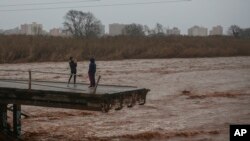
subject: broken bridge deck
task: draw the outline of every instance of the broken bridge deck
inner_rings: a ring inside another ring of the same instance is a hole
[[[0,103],[5,104],[10,104],[29,105],[51,107],[66,108],[87,110],[102,111],[107,112],[116,105],[115,109],[121,109],[123,106],[123,104],[127,104],[128,107],[131,107],[137,103],[144,104],[146,100],[146,95],[149,90],[144,88],[140,88],[129,86],[103,85],[99,84],[94,94],[94,88],[89,88],[87,84],[79,83],[75,85],[71,84],[67,87],[67,83],[58,82],[38,81],[32,81],[31,89],[28,88],[28,81],[22,80],[0,80]]]
[[[89,88],[87,84],[79,83],[75,85],[71,84],[67,87],[67,83],[58,82],[36,81],[18,80],[14,80],[0,79],[0,132],[6,133],[18,137],[21,135],[21,105],[28,105],[48,107],[79,109],[94,111],[98,111],[107,112],[111,109],[121,110],[125,105],[128,107],[133,107],[137,103],[141,105],[145,104],[146,100],[146,96],[149,90],[144,88],[140,88],[128,86],[102,85],[100,85],[96,88]],[[8,104],[13,104],[12,108],[13,116],[13,129],[10,129],[7,124],[7,116]]]

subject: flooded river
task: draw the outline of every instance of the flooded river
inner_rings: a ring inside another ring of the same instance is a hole
[[[137,105],[131,109],[125,108],[119,111],[112,111],[105,113],[87,111],[63,109],[28,106],[23,106],[21,109],[31,117],[22,119],[22,139],[29,141],[83,141],[88,140],[93,141],[97,140],[108,141],[163,141],[167,140],[176,141],[225,141],[229,140],[229,124],[239,124],[250,123],[250,57],[230,57],[228,58],[208,58],[186,59],[123,60],[119,61],[97,61],[97,74],[102,76],[100,83],[105,84],[125,85],[136,86],[150,89],[147,98],[147,103],[143,106]],[[36,70],[50,72],[69,73],[68,62],[48,62],[44,63],[6,64],[0,64],[0,69]],[[65,75],[48,73],[44,74],[40,73],[34,73],[32,77],[38,80],[50,80],[67,82],[69,76]],[[78,82],[88,82],[87,69],[88,71],[88,62],[78,62],[78,71],[80,75],[77,79]],[[0,78],[17,78],[24,79],[28,78],[28,73],[14,72],[0,72]]]

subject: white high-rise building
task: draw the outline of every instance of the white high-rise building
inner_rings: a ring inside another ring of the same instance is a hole
[[[166,31],[166,35],[180,35],[181,31],[176,27],[175,27],[171,29],[167,29]]]
[[[23,34],[30,35],[31,33],[31,27],[27,24],[22,24],[21,27],[21,34]]]
[[[109,35],[111,36],[115,36],[123,34],[123,29],[124,29],[126,25],[125,24],[121,24],[115,23],[113,24],[109,24]]]
[[[207,36],[208,34],[208,29],[204,27],[194,26],[188,29],[188,35],[191,36]]]
[[[51,36],[63,36],[64,35],[61,28],[54,28],[50,30],[49,33]]]
[[[36,35],[43,34],[43,29],[42,24],[38,24],[35,22],[31,23],[33,24],[22,24],[21,27],[21,34],[30,35]]]
[[[223,27],[219,25],[214,27],[213,27],[211,31],[210,29],[210,35],[223,35]]]

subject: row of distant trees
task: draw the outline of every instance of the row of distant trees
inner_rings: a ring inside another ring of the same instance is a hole
[[[166,34],[164,32],[164,28],[162,24],[158,23],[156,23],[154,30],[152,30],[146,25],[137,24],[133,23],[134,24],[129,24],[124,27],[123,32],[122,30],[123,35],[136,36],[151,35],[162,35]]]
[[[101,21],[96,18],[92,13],[73,10],[71,10],[66,13],[65,18],[64,24],[65,32],[69,32],[70,33],[75,37],[81,38],[82,37],[96,37],[100,34],[101,30]],[[158,23],[156,24],[155,29],[156,30],[150,30],[148,26],[144,26],[140,24],[136,24],[135,23],[127,25],[126,25],[122,31],[124,35],[135,36],[142,36],[146,34],[149,35],[164,35],[164,29],[162,25]],[[236,37],[250,37],[250,28],[244,29],[243,29],[236,25],[231,25],[228,31],[229,35]]]
[[[229,35],[231,35],[235,37],[248,37],[249,39],[250,35],[250,28],[244,28],[246,29],[241,28],[237,25],[233,25],[231,26],[230,26],[228,31],[229,33]]]
[[[68,11],[64,18],[65,20],[63,24],[64,24],[65,32],[68,32],[72,34],[73,36],[78,37],[95,37],[99,35],[101,31],[101,21],[96,18],[92,13],[88,12],[85,13],[85,12],[73,10],[69,10],[71,11]],[[146,34],[148,35],[151,34],[160,34],[158,35],[164,34],[163,26],[161,24],[157,23],[155,29],[157,30],[150,30],[148,26],[144,26],[140,24],[136,24],[135,23],[127,25],[126,25],[122,31],[124,35],[137,36],[142,36]]]

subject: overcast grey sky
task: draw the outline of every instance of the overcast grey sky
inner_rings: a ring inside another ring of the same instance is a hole
[[[230,25],[235,24],[243,28],[250,27],[250,0],[197,0],[173,2],[179,0],[98,0],[90,2],[91,0],[74,0],[1,0],[0,5],[0,29],[7,29],[16,27],[23,23],[40,22],[46,30],[48,30],[54,27],[61,27],[64,20],[63,18],[67,11],[71,9],[80,10],[86,12],[92,12],[106,27],[106,33],[108,28],[108,24],[115,23],[122,23],[126,24],[131,23],[137,23],[147,25],[150,27],[154,27],[156,22],[160,23],[169,28],[176,27],[180,28],[182,33],[187,34],[187,29],[194,25],[197,25],[206,27],[210,30],[212,26],[218,25],[222,25],[225,33]],[[162,1],[166,3],[136,5],[118,6],[105,6],[85,7],[87,6],[96,5],[137,3],[154,2],[158,2]],[[57,7],[73,7],[71,8],[45,10],[37,10],[5,11],[8,10],[28,9],[49,8],[54,8]],[[11,5],[41,3],[51,3],[53,2],[72,2],[70,3],[58,4],[34,5],[29,5],[9,6]]]

